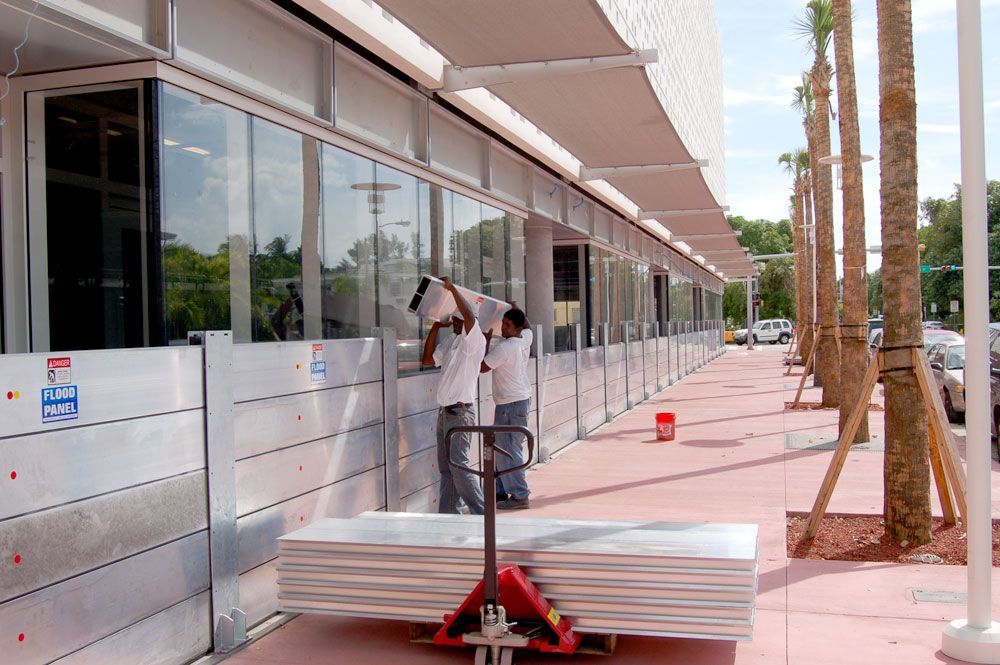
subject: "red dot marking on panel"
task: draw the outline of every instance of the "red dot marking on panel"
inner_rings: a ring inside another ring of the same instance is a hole
[[[299,471],[302,471],[303,470],[303,466],[301,465],[299,465]]]
[[[7,394],[7,399],[9,400],[13,399],[13,393],[12,391],[8,391]]]
[[[24,633],[20,633],[18,636],[18,640],[19,642],[23,642],[25,639],[25,635]]]
[[[296,366],[296,368],[297,370],[301,368],[301,364],[297,363]]]
[[[21,556],[19,554],[15,554],[14,558],[13,556],[13,561],[15,565],[20,564],[21,560]]]
[[[298,415],[297,418],[298,421],[302,421],[302,416],[300,415]]]
[[[17,477],[17,473],[16,471],[12,471],[10,474],[10,476],[11,480],[15,480]]]
[[[302,516],[300,516],[300,522],[303,522],[304,521],[304,517]]]

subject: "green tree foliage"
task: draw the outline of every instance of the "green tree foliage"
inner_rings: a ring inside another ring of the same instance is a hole
[[[761,301],[761,318],[795,318],[794,265],[792,258],[768,260],[759,279]],[[762,219],[748,220],[741,216],[727,216],[733,230],[741,230],[740,243],[755,255],[786,253],[793,252],[792,224],[786,219],[775,222]],[[745,325],[746,309],[746,295],[744,283],[730,283],[725,286],[723,306],[727,327],[741,327]]]
[[[921,264],[934,266],[963,265],[962,232],[961,189],[957,184],[954,194],[947,198],[927,198],[920,204],[922,227],[917,231],[920,242],[926,246],[921,259]],[[922,274],[921,284],[925,316],[930,316],[930,305],[935,302],[940,317],[949,311],[950,300],[963,300],[963,271],[953,272],[934,272]],[[989,265],[1000,265],[1000,181],[992,180],[987,183],[987,212],[989,255]],[[1000,320],[1000,271],[993,269],[990,273],[990,307],[991,321]]]
[[[882,276],[881,269],[878,269],[868,275],[868,292],[869,316],[872,317],[882,314],[883,310]]]

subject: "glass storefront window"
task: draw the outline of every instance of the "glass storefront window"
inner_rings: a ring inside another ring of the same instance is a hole
[[[211,100],[168,85],[163,85],[161,104],[161,230],[163,301],[167,343],[186,344],[189,331],[232,329],[235,341],[250,341],[249,270],[249,120],[247,115]]]
[[[422,275],[430,265],[430,237],[429,188],[425,186],[418,187],[418,178],[376,163],[376,181],[384,201],[376,211],[378,266],[379,325],[395,329],[397,334],[399,373],[419,372],[421,347],[421,320],[406,309]]]
[[[571,325],[581,322],[581,308],[582,302],[580,289],[582,265],[580,259],[583,249],[581,245],[557,246],[553,248],[554,321],[555,352],[570,350],[574,348],[574,337]]]
[[[375,163],[333,146],[324,144],[321,149],[322,159],[322,254],[321,258],[322,290],[322,337],[329,339],[367,337],[377,324],[376,305],[375,204],[369,202],[369,197],[375,190],[366,186],[375,182]]]
[[[453,281],[457,284],[474,291],[482,292],[482,264],[480,227],[482,218],[480,202],[453,192],[452,197],[452,212],[451,227],[448,231],[448,244],[446,251],[449,261]]]
[[[525,261],[526,251],[524,227],[525,220],[519,216],[508,213],[506,217],[507,223],[507,270],[509,287],[508,296],[508,301],[516,304],[523,310],[526,306],[526,284]]]
[[[481,240],[482,274],[482,292],[491,297],[504,301],[508,300],[507,288],[508,282],[507,269],[506,240],[507,232],[505,215],[502,211],[484,204],[481,207],[482,220],[480,232]]]
[[[252,341],[280,341],[319,338],[320,331],[307,324],[307,315],[318,324],[319,318],[318,229],[319,225],[318,146],[315,140],[261,119],[252,119],[253,238],[251,258],[252,308]]]

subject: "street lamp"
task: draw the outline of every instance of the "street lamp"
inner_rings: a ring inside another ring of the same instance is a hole
[[[841,155],[830,155],[819,158],[819,163],[826,165],[836,165],[837,183],[838,189],[843,189],[842,170],[842,166],[843,160]],[[863,153],[860,157],[860,161],[863,163],[874,160],[874,157]]]
[[[384,213],[384,207],[385,197],[383,192],[401,189],[401,185],[394,183],[385,183],[365,182],[352,184],[351,188],[355,190],[369,192],[367,199],[369,207],[369,213],[375,215]]]

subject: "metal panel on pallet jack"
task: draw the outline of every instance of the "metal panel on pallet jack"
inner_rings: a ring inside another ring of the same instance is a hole
[[[756,525],[595,522],[500,517],[497,522],[498,556],[501,561],[519,564],[559,612],[570,619],[579,632],[617,633],[726,639],[749,639],[752,629],[757,570]],[[278,580],[280,605],[284,610],[367,616],[415,621],[440,622],[442,614],[452,611],[482,576],[483,519],[472,516],[368,513],[352,520],[323,521],[282,538],[279,548]]]

